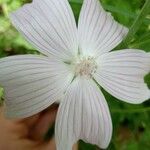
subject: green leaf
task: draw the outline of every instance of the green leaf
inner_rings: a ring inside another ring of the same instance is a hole
[[[132,40],[135,34],[138,30],[142,24],[143,22],[143,18],[147,18],[145,17],[149,14],[150,10],[150,0],[146,0],[146,1],[140,13],[136,19],[135,20],[133,24],[130,29],[128,34],[121,44],[121,45],[118,46],[119,49],[126,48],[127,48],[130,43]]]
[[[137,15],[131,12],[124,10],[121,9],[123,8],[113,6],[109,4],[105,4],[104,2],[104,4],[102,3],[105,9],[113,13],[118,13],[116,14],[121,15],[122,19],[124,15],[125,16],[129,18],[134,19],[138,16]],[[70,0],[68,1],[72,4],[75,4],[79,6],[80,8],[83,2],[83,0]],[[143,20],[145,24],[148,24],[146,25],[150,24],[150,19],[146,18],[143,19]],[[125,2],[124,0],[123,3]]]
[[[96,146],[94,146],[90,144],[86,143],[81,140],[79,142],[79,150],[96,150]]]

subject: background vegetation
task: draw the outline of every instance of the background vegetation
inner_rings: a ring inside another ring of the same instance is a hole
[[[113,123],[114,127],[113,138],[108,150],[150,150],[150,100],[140,105],[133,105],[125,103],[120,101],[108,94],[108,93],[104,92],[109,105],[112,116]],[[141,49],[145,50],[150,52],[150,14],[148,14],[148,11],[141,16],[138,20],[140,22],[136,22],[136,26],[133,26],[133,24],[140,12],[146,0],[101,0],[103,5],[106,10],[110,11],[118,22],[125,25],[130,28],[131,26],[133,31],[137,30],[136,34],[132,34],[129,40],[126,41],[125,46],[121,44],[121,47],[127,47]],[[0,0],[0,57],[10,56],[11,55],[32,53],[33,54],[37,52],[30,44],[25,41],[22,37],[12,26],[8,18],[8,13],[20,7],[25,3],[30,2],[30,0]],[[78,18],[82,2],[82,0],[70,0],[70,3],[73,9],[76,19]],[[80,150],[95,150],[99,148],[85,143],[80,141]],[[150,86],[150,74],[144,79]],[[2,100],[3,94],[3,90],[4,89],[0,88],[0,100]],[[147,10],[150,9],[148,6]]]

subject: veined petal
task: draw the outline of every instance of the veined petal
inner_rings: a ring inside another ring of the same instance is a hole
[[[70,150],[72,149],[72,145],[80,139],[82,139],[87,142],[90,143],[95,144],[102,148],[106,148],[108,145],[111,139],[112,131],[112,124],[108,106],[102,93],[94,82],[90,79],[84,79],[79,78],[75,79],[66,92],[64,100],[60,105],[56,121],[56,132],[55,137],[56,135],[56,140],[57,150]]]
[[[36,47],[39,51],[40,52],[48,56],[53,55],[62,59],[65,60],[71,59],[78,52],[77,31],[76,25],[72,10],[71,9],[67,0],[33,0],[32,4],[27,4],[10,15],[12,22],[17,29],[21,32],[28,41]]]
[[[62,97],[66,88],[70,83],[73,77],[66,65],[57,60],[51,59],[49,59],[43,56],[26,55],[22,55],[20,56],[16,56],[8,57],[1,59],[0,60],[0,85],[4,88],[5,92],[6,114],[9,118],[23,118],[31,116],[43,110]]]
[[[141,50],[127,49],[123,50],[111,52],[103,55],[99,58],[99,67],[94,77],[99,84],[106,90],[111,94],[117,98],[126,102],[135,104],[140,103],[150,98],[150,90],[144,81],[144,76],[150,72],[150,53],[147,53]]]
[[[110,13],[106,12],[102,7],[99,1],[100,0],[84,0],[83,7],[82,5],[81,13],[79,19],[79,26],[78,24],[79,32],[79,48],[83,54],[84,55],[89,55],[93,56],[94,55],[96,57],[104,53],[108,52],[117,46],[123,39],[126,35],[128,31],[129,30],[125,27],[116,22]]]

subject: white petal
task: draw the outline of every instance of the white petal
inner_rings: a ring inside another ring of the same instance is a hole
[[[53,55],[62,59],[67,60],[72,58],[69,57],[73,57],[78,51],[77,34],[77,30],[75,21],[72,10],[71,9],[67,0],[33,0],[32,4],[27,4],[10,15],[12,22],[17,29],[21,32],[28,41],[32,44],[42,53],[48,56]]]
[[[79,40],[80,42],[79,47],[81,51],[84,55],[91,55],[98,56],[111,50],[119,44],[123,39],[126,35],[128,31],[129,30],[125,27],[116,22],[110,13],[106,12],[102,7],[99,1],[100,0],[84,0],[79,20],[79,26],[78,24],[79,32]]]
[[[99,59],[99,65],[100,65],[98,70],[94,77],[101,86],[111,94],[117,98],[129,103],[134,103],[132,104],[141,103],[150,98],[150,91],[148,87],[144,81],[144,76],[150,72],[150,54],[140,50],[126,49],[128,50],[123,50],[111,52],[107,54],[102,55]]]
[[[60,105],[56,121],[56,140],[57,150],[71,150],[73,144],[79,140],[79,139],[83,139],[85,141],[89,143],[95,144],[102,148],[106,148],[108,145],[111,139],[112,131],[112,124],[108,106],[103,95],[97,86],[92,80],[84,79],[75,79],[68,89],[65,96],[64,100]]]
[[[45,57],[41,56],[25,55],[20,55],[22,56],[17,56],[7,57],[0,60],[0,85],[4,87],[5,92],[6,114],[9,118],[22,118],[31,116],[43,110],[59,99],[62,98],[64,91],[71,81],[73,77],[70,72],[68,68],[62,63],[57,60],[49,59]]]

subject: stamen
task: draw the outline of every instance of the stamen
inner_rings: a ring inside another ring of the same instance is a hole
[[[96,72],[97,68],[97,65],[94,58],[92,57],[86,57],[88,58],[84,58],[78,59],[80,60],[76,63],[75,68],[75,73],[76,77],[77,75],[84,76],[92,77],[92,75]]]

